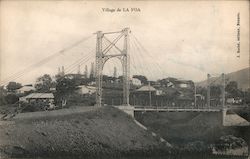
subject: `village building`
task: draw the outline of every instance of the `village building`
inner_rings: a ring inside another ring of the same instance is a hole
[[[27,93],[33,91],[35,91],[35,88],[33,86],[27,85],[25,86],[24,86],[16,90],[17,95],[18,94],[22,94]]]
[[[230,97],[226,99],[226,103],[231,104],[242,104],[243,101],[242,98],[238,97]]]
[[[185,83],[180,83],[179,86],[181,88],[187,88],[189,86]]]
[[[174,88],[175,87],[174,83],[169,81],[167,84],[167,88],[168,87]]]
[[[92,86],[96,85],[96,81],[92,81],[88,82],[88,85]]]
[[[158,95],[159,96],[164,94],[163,90],[157,89],[156,91],[156,95]]]
[[[79,88],[75,91],[78,93],[82,95],[86,95],[89,94],[90,95],[95,93],[96,91],[96,87],[84,85],[81,85],[77,87]]]
[[[141,87],[134,92],[137,94],[145,94],[152,93],[150,94],[155,95],[157,91],[153,86],[146,85]]]
[[[143,85],[142,84],[141,81],[137,78],[132,78],[131,81],[132,85],[139,86]]]
[[[52,87],[48,90],[50,90],[50,92],[56,92],[56,88],[54,87]]]
[[[54,99],[54,95],[51,93],[32,93],[26,96],[18,98],[20,102],[29,103],[40,105],[44,106],[44,108],[53,109],[55,108]]]
[[[176,82],[176,86],[180,88],[186,88],[190,89],[194,87],[194,83],[190,80],[179,80],[177,81]]]
[[[158,82],[160,82],[162,86],[166,87],[177,88],[181,88],[192,89],[194,86],[194,82],[190,80],[182,80],[170,77],[163,79]]]
[[[156,92],[156,89],[152,86],[147,85],[143,86],[135,91],[140,92],[147,92],[151,91],[152,92]]]
[[[36,102],[45,102],[54,103],[54,95],[51,93],[32,93],[24,97],[21,97],[21,100],[24,101],[29,102],[27,103]]]
[[[203,100],[204,101],[205,100],[205,96],[201,94],[197,94],[195,95],[197,100]]]

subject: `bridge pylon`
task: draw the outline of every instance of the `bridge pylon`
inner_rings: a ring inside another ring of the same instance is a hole
[[[122,66],[123,78],[123,105],[129,105],[129,94],[130,82],[129,80],[130,72],[129,47],[129,37],[130,29],[128,28],[124,28],[123,30],[114,32],[105,32],[105,33],[101,31],[96,32],[97,36],[96,47],[96,105],[99,106],[103,105],[102,101],[102,87],[103,69],[106,62],[111,58],[118,58],[121,62]],[[119,34],[113,41],[109,40],[105,35],[107,35],[108,34]],[[123,48],[119,48],[116,44],[122,37],[124,40],[123,44]],[[119,54],[109,54],[110,48],[114,48],[119,51]],[[109,45],[105,48],[103,48],[103,39],[104,39],[109,42]]]

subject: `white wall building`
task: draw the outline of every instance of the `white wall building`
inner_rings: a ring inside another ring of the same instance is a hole
[[[33,86],[24,86],[16,90],[17,91],[15,92],[20,94],[32,91],[36,90],[35,89]]]
[[[131,80],[133,85],[137,86],[141,86],[142,84],[140,80],[136,78],[132,78],[132,80]]]
[[[76,91],[79,93],[83,95],[88,94],[94,94],[96,91],[96,87],[83,85],[78,86],[79,89]]]

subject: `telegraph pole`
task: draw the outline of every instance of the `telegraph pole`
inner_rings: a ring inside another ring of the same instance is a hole
[[[151,108],[151,95],[150,84],[150,80],[148,85],[149,89],[149,105]]]
[[[224,125],[227,112],[227,111],[225,107],[225,75],[226,74],[222,73],[222,111],[221,109],[222,113],[222,125]]]
[[[196,85],[194,83],[194,105],[196,109],[197,98],[196,97]]]
[[[207,74],[207,105],[209,109],[210,107],[210,79],[211,75],[209,74]]]
[[[222,73],[222,110],[225,106],[225,75],[226,74]]]

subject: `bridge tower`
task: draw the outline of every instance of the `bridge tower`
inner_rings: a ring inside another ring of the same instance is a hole
[[[103,104],[102,101],[102,81],[104,64],[111,58],[118,58],[121,62],[122,66],[123,78],[123,105],[129,105],[129,89],[130,85],[129,78],[130,74],[129,69],[130,71],[129,62],[129,33],[131,32],[129,28],[124,28],[123,30],[114,32],[108,32],[104,33],[101,31],[99,31],[95,34],[97,34],[96,48],[96,102],[97,106],[101,106]],[[108,34],[120,34],[112,41],[111,41],[104,35]],[[124,41],[122,50],[121,48],[120,48],[116,45],[117,43],[123,36]],[[109,54],[110,48],[114,48],[119,51],[119,54]],[[109,45],[105,48],[103,48],[103,39],[104,39],[109,42]]]
[[[225,104],[225,90],[226,84],[225,79],[225,75],[223,72],[221,75],[221,86],[222,84],[221,90],[222,94],[221,95],[221,109],[220,107],[222,114],[222,126],[225,122],[226,114],[227,110]],[[209,109],[211,105],[210,100],[211,100],[210,97],[211,89],[210,91],[211,84],[214,82],[211,82],[211,75],[209,74],[207,74],[207,105]]]

